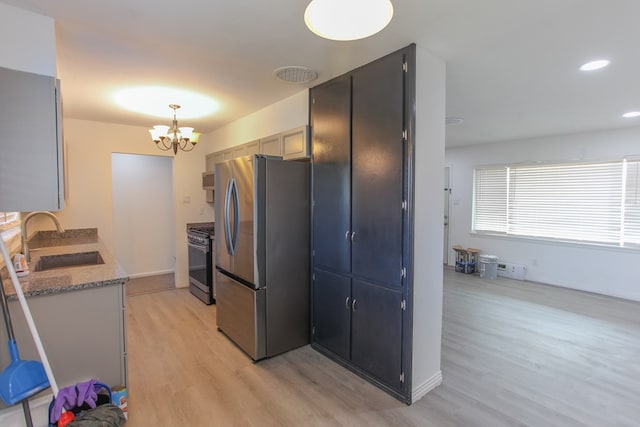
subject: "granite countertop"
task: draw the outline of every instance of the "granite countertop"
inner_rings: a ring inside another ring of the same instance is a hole
[[[128,280],[128,275],[117,263],[105,246],[100,240],[96,228],[68,230],[63,233],[59,233],[55,231],[38,231],[28,242],[29,251],[31,258],[29,265],[30,274],[19,278],[25,296],[49,295],[58,293],[124,283]],[[104,264],[69,267],[36,272],[35,268],[40,258],[44,256],[88,252],[98,251],[103,259]],[[8,300],[17,299],[10,279],[2,277]]]

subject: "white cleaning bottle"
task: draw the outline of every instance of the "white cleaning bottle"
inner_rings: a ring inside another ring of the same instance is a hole
[[[26,258],[22,253],[17,253],[14,257],[14,267],[16,271],[16,275],[19,277],[23,277],[29,274],[29,270]]]

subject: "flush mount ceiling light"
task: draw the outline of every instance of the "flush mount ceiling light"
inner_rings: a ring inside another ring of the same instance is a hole
[[[624,114],[623,115],[624,118],[633,118],[640,117],[640,111],[631,111],[633,112],[628,112]]]
[[[216,112],[220,109],[220,103],[212,98],[196,92],[175,88],[163,86],[135,86],[120,90],[114,94],[113,99],[118,105],[130,111],[163,118],[169,117],[166,109],[166,105],[171,104],[177,104],[182,105],[181,112],[181,118],[192,119],[204,117]]]
[[[380,31],[388,25],[393,15],[393,4],[388,0],[313,0],[306,8],[304,18],[307,27],[318,36],[331,40],[344,41],[356,40],[368,37]]]
[[[172,126],[158,125],[153,126],[153,129],[149,130],[153,141],[155,142],[157,147],[163,151],[173,149],[174,154],[177,154],[178,149],[185,151],[192,151],[199,139],[200,134],[198,132],[194,132],[192,127],[178,127],[176,116],[176,112],[180,107],[180,105],[170,103],[169,108],[174,109]]]
[[[601,60],[597,60],[593,61],[583,64],[580,68],[581,71],[592,71],[600,69],[605,67],[609,65],[610,61],[608,60],[603,59]]]

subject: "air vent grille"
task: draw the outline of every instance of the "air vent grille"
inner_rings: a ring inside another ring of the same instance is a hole
[[[318,73],[310,68],[302,66],[287,66],[276,69],[273,74],[277,79],[283,82],[293,84],[305,84],[313,81],[318,78]]]

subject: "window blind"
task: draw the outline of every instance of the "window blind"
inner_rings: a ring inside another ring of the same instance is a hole
[[[624,246],[640,245],[640,160],[626,161],[550,164],[516,165],[475,169],[474,177],[474,219],[473,226],[475,231],[497,233],[509,235],[613,244]]]
[[[504,167],[488,168],[476,169],[474,175],[474,218],[475,230],[482,231],[490,231],[503,233],[507,233],[507,174],[508,168]]]

